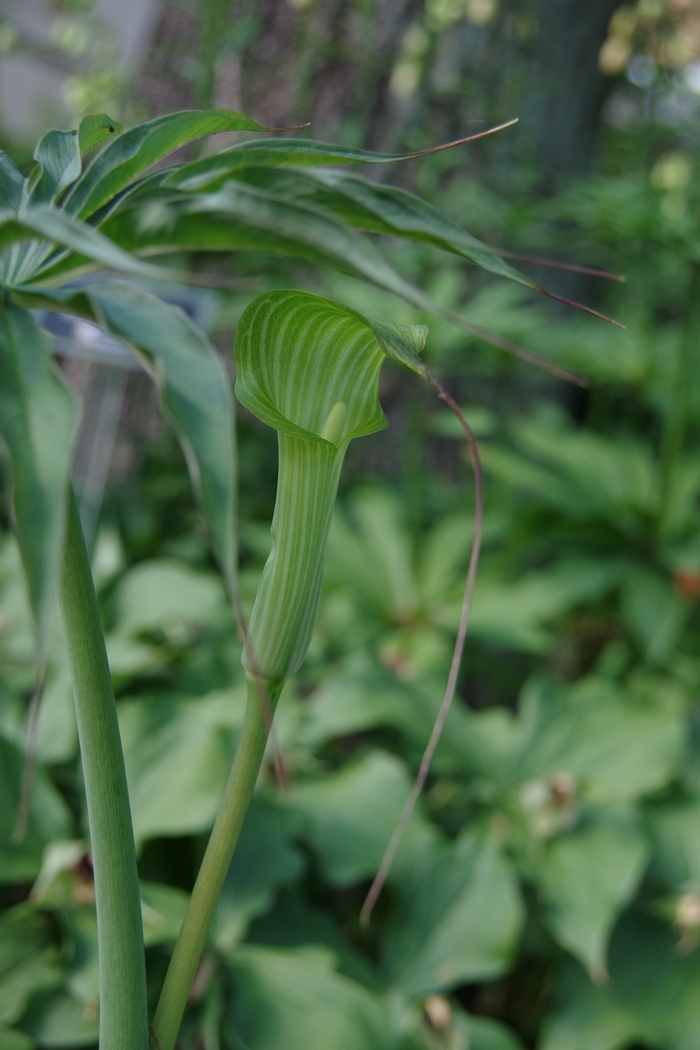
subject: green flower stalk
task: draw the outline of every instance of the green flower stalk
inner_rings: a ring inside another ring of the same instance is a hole
[[[173,1049],[198,961],[264,756],[271,719],[285,680],[299,668],[307,652],[319,610],[327,536],[344,456],[351,439],[378,431],[388,425],[378,399],[379,372],[385,356],[391,356],[419,373],[424,371],[417,355],[428,335],[425,326],[400,326],[366,319],[356,311],[311,294],[292,291],[274,291],[256,298],[243,313],[236,336],[237,397],[246,408],[279,432],[279,469],[277,495],[272,527],[273,546],[262,575],[246,639],[244,662],[248,675],[248,705],[236,757],[170,965],[154,1021],[154,1029],[163,1050]]]

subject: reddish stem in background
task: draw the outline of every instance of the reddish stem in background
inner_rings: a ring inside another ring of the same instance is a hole
[[[538,257],[533,257],[509,251],[498,249],[489,249],[498,257],[537,266],[552,268],[615,281],[625,283],[627,278],[623,275],[614,273],[595,267],[591,267],[578,264],[566,263],[561,261]]]
[[[395,830],[386,849],[379,868],[365,900],[360,915],[361,925],[367,925],[377,900],[382,890],[424,785],[440,738],[454,698],[468,626],[481,546],[483,519],[483,488],[482,473],[476,440],[459,407],[451,396],[434,376],[428,372],[428,380],[440,397],[458,417],[466,436],[474,469],[475,497],[474,528],[465,589],[459,625],[445,693],[416,777]]]

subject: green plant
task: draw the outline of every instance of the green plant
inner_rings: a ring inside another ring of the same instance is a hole
[[[11,462],[15,524],[37,630],[38,665],[44,667],[53,601],[60,594],[76,701],[95,873],[100,959],[100,1037],[102,1050],[146,1044],[146,995],[135,854],[130,834],[129,804],[97,604],[67,475],[79,409],[52,362],[50,341],[28,312],[36,307],[73,313],[96,322],[134,348],[159,387],[162,406],[182,442],[219,566],[243,634],[236,555],[233,406],[225,370],[211,346],[179,310],[136,285],[105,278],[74,283],[96,269],[114,270],[143,281],[186,276],[182,271],[155,266],[145,258],[185,250],[263,250],[339,267],[569,379],[573,374],[471,324],[401,277],[353,226],[435,245],[532,290],[539,288],[416,197],[345,176],[304,169],[356,162],[387,162],[399,158],[299,140],[245,141],[212,156],[142,174],[174,149],[205,134],[227,130],[262,131],[253,121],[232,112],[175,113],[124,132],[105,115],[85,118],[76,132],[49,131],[35,150],[36,165],[26,179],[5,155],[0,156],[0,274],[4,300],[0,317],[0,428]],[[224,802],[175,955],[156,1020],[156,1037],[171,1050],[191,981],[262,758],[271,716],[282,683],[303,659],[317,613],[325,539],[344,451],[349,439],[382,423],[374,391],[383,352],[422,375],[451,403],[416,355],[426,336],[420,329],[372,321],[326,301],[281,292],[256,301],[242,320],[238,351],[240,400],[280,431],[280,484],[273,532],[276,546],[263,579],[246,644],[249,690],[248,712]],[[439,722],[446,717],[455,687],[478,551],[476,541],[455,656]],[[320,355],[315,387],[306,382],[300,351]],[[285,567],[293,565],[300,590],[290,592]],[[284,366],[272,382],[268,355]],[[343,335],[337,345],[326,338],[326,327]],[[352,389],[357,354],[365,362]],[[251,335],[264,311],[269,311],[261,332]],[[300,511],[296,500],[303,491],[308,499]]]

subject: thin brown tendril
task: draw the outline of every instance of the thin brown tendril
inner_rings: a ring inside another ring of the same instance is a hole
[[[537,286],[538,291],[550,298],[564,304],[575,308],[592,316],[596,317],[624,330],[626,326],[620,322],[590,307],[552,292],[541,286]]]
[[[588,382],[583,376],[553,362],[532,351],[522,347],[508,339],[480,326],[468,322],[462,317],[447,310],[442,310],[441,315],[472,334],[488,343],[508,352],[537,367],[561,379],[581,387],[588,387]]]
[[[274,128],[266,127],[262,127],[261,130],[268,132],[284,132],[298,130],[311,126],[311,122],[306,122],[300,125],[285,127]]]
[[[16,820],[12,835],[12,842],[21,843],[25,838],[28,828],[37,763],[38,743],[39,717],[46,676],[47,661],[45,657],[39,660],[28,712],[27,744]]]
[[[615,281],[625,283],[627,279],[624,275],[613,273],[596,267],[592,267],[539,257],[534,257],[500,249],[489,247],[488,252],[502,258],[537,266],[552,268]]]
[[[474,528],[465,589],[458,629],[445,693],[417,774],[398,823],[393,833],[373,882],[365,900],[360,915],[360,923],[367,926],[377,900],[382,890],[393,862],[427,778],[430,766],[454,698],[468,626],[481,545],[483,518],[483,492],[482,473],[476,440],[460,409],[452,397],[432,374],[427,372],[428,380],[440,397],[456,415],[465,433],[474,470],[475,494]]]
[[[517,123],[519,118],[514,118],[504,123],[476,133],[469,136],[433,147],[418,151],[407,153],[392,155],[392,159],[400,160],[411,159],[432,154],[480,139],[505,129]]]

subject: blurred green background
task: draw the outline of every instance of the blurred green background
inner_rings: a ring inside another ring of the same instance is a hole
[[[459,690],[427,787],[369,929],[359,927],[359,908],[398,818],[441,699],[459,613],[473,514],[472,474],[451,416],[407,374],[385,365],[380,393],[391,427],[350,447],[329,547],[324,605],[309,657],[280,704],[277,735],[291,785],[281,792],[266,765],[193,990],[181,1041],[183,1050],[692,1050],[700,1046],[700,385],[700,2],[694,0],[391,0],[184,0],[180,3],[3,2],[0,6],[0,145],[26,166],[36,134],[102,108],[126,123],[181,107],[235,108],[272,127],[311,121],[310,137],[387,151],[419,150],[518,116],[519,125],[483,141],[367,174],[419,192],[470,232],[514,255],[601,267],[626,276],[625,283],[526,262],[521,268],[551,290],[613,315],[623,330],[495,280],[426,246],[380,243],[397,267],[446,306],[463,306],[475,322],[591,377],[588,389],[569,387],[358,281],[260,255],[191,262],[222,286],[195,307],[230,367],[236,320],[252,297],[268,287],[303,286],[387,319],[429,323],[427,358],[465,410],[479,440],[485,471],[485,544]],[[120,715],[140,864],[149,976],[156,996],[235,748],[244,702],[239,643],[191,498],[185,464],[143,378],[67,356],[67,376],[99,406],[111,389],[113,424],[86,419],[75,469],[85,505],[100,506],[93,555]],[[28,834],[13,841],[32,679],[32,638],[18,559],[4,511],[0,556],[0,1050],[94,1046],[98,1020],[94,901],[70,682],[58,624],[41,716],[38,773]],[[267,551],[276,477],[275,435],[242,409],[239,418],[243,579],[249,609]],[[89,463],[98,442],[106,443],[109,475]]]

